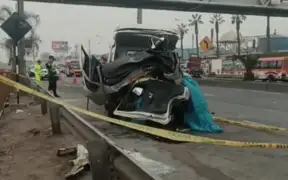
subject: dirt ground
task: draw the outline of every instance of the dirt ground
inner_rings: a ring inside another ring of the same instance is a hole
[[[0,120],[0,176],[1,180],[53,180],[63,180],[65,175],[69,171],[71,167],[68,162],[68,161],[73,159],[73,157],[60,157],[56,156],[58,148],[75,146],[79,141],[64,129],[62,129],[64,135],[54,136],[51,135],[50,120],[48,115],[42,116],[39,105],[34,105],[20,109],[14,109],[4,115]],[[22,104],[23,100],[21,100]]]

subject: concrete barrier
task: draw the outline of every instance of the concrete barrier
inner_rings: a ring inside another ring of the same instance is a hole
[[[271,92],[287,93],[288,93],[288,84],[283,84],[271,83],[267,83],[268,85],[268,91]]]
[[[288,93],[288,84],[272,82],[254,82],[236,81],[230,81],[216,80],[200,79],[196,79],[196,81],[200,84],[198,85],[205,86],[218,87],[231,88],[244,89],[253,90],[264,91],[273,92]]]

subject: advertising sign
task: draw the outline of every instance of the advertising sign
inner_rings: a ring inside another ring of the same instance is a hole
[[[52,41],[52,50],[56,52],[64,52],[68,51],[68,41]]]
[[[201,49],[205,52],[208,52],[212,47],[212,43],[210,39],[206,36],[200,41],[200,45]]]

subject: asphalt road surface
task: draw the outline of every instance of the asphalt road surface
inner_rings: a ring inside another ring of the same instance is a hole
[[[146,167],[152,173],[156,173],[165,180],[179,179],[180,180],[260,180],[270,180],[274,179],[281,180],[286,180],[288,177],[287,165],[288,159],[288,150],[258,149],[249,149],[189,143],[175,144],[169,144],[154,140],[142,134],[98,120],[88,117],[84,117],[88,120],[112,139],[120,146],[130,151],[136,151],[145,157],[157,161],[158,165],[154,165],[147,161],[139,160],[139,163]],[[223,117],[242,120],[246,120],[275,125],[288,126],[286,119],[288,104],[287,97],[283,94],[221,88],[207,87],[202,87],[204,94],[207,98],[210,110],[216,112],[216,115]],[[214,135],[200,134],[203,135],[223,139],[249,141],[278,142],[288,143],[287,134],[271,133],[270,134],[240,127],[224,125],[221,124],[225,132],[221,134],[212,134]],[[80,79],[77,85],[73,84],[73,78],[68,78],[64,77],[59,83],[59,92],[62,100],[86,109],[86,99],[83,95]],[[103,108],[90,103],[89,108],[93,112],[103,113]],[[46,82],[42,82],[44,87],[48,87]]]
[[[11,67],[7,65],[9,64],[8,63],[2,62],[0,60],[0,69],[9,69]]]
[[[266,124],[275,125],[283,127],[288,127],[288,123],[287,119],[288,115],[288,98],[287,94],[275,93],[271,92],[267,92],[248,90],[233,89],[229,88],[209,87],[201,87],[206,96],[209,104],[209,108],[217,114],[218,116],[230,118],[242,120],[247,120]]]

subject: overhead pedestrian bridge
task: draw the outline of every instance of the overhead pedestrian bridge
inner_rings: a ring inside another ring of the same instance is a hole
[[[71,4],[78,5],[101,6],[117,7],[136,8],[162,10],[184,11],[191,12],[195,11],[200,12],[217,13],[240,14],[268,16],[288,17],[288,1],[282,0],[25,0],[25,2],[30,1],[37,2],[52,3]]]

